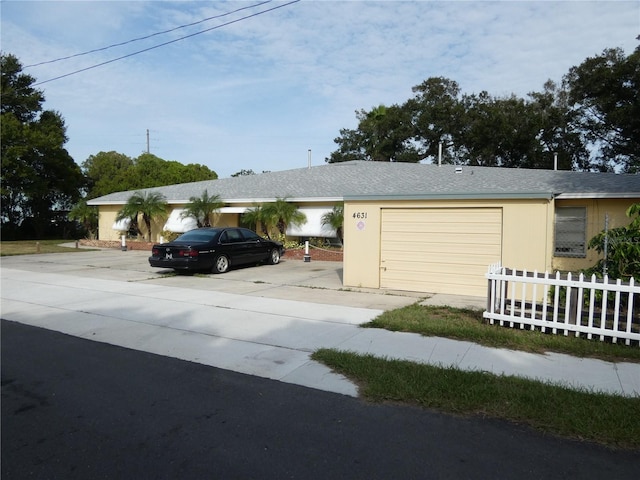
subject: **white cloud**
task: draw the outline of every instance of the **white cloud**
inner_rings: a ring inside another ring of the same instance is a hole
[[[224,177],[243,169],[278,170],[306,166],[308,148],[312,148],[315,165],[322,162],[335,147],[333,140],[342,128],[355,128],[355,110],[405,101],[412,95],[411,88],[431,76],[444,76],[457,81],[466,94],[486,90],[495,95],[524,94],[539,89],[548,78],[558,81],[569,68],[609,47],[636,48],[640,22],[639,2],[485,2],[304,1],[283,8],[91,70],[42,85],[49,108],[59,110],[68,123],[69,151],[79,163],[101,150],[115,150],[135,157],[146,148],[146,129],[151,130],[151,151],[161,157],[188,163],[204,163]],[[206,17],[252,5],[248,2],[6,2],[2,2],[2,52],[16,54],[25,65],[93,49],[201,20]],[[41,81],[193,33],[256,11],[246,10],[220,19],[91,55],[27,69]],[[259,9],[285,4],[282,0]]]

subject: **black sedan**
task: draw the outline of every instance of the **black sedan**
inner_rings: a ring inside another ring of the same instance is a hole
[[[241,228],[199,228],[185,233],[171,242],[154,245],[149,262],[152,267],[170,268],[178,270],[199,271],[211,271],[215,273],[224,273],[233,265],[265,263],[278,264],[284,251],[283,244],[265,239],[249,229]]]

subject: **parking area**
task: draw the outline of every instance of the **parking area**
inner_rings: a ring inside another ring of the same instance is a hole
[[[75,253],[3,257],[2,264],[6,267],[38,272],[66,274],[94,279],[114,280],[161,285],[171,287],[239,294],[278,299],[386,310],[402,307],[431,297],[424,293],[344,287],[342,283],[343,271],[342,262],[315,261],[305,262],[301,260],[284,257],[280,264],[234,268],[225,274],[177,274],[173,271],[150,267],[147,260],[148,251],[103,249],[99,250],[85,250]]]

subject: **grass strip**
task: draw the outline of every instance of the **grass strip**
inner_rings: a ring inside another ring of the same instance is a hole
[[[70,242],[68,240],[53,239],[55,240],[40,240],[18,241],[4,241],[0,242],[0,256],[10,256],[19,255],[57,253],[65,253],[86,251],[90,251],[92,249],[77,249],[73,247],[66,247],[60,246],[61,243]]]
[[[610,361],[640,362],[640,348],[636,345],[615,344],[594,339],[590,340],[570,334],[566,336],[561,334],[542,333],[539,329],[533,330],[501,327],[497,324],[491,325],[485,322],[481,311],[446,307],[426,306],[415,304],[385,312],[362,327],[382,328],[392,331],[401,331],[468,341],[489,347],[519,350],[535,353],[542,353],[550,351],[581,357],[597,358]]]
[[[576,390],[516,377],[495,375],[489,373],[463,371],[452,367],[444,368],[398,360],[392,360],[329,349],[320,349],[311,357],[360,384],[360,395],[369,400],[377,402],[388,401],[405,403],[455,414],[488,416],[526,425],[555,435],[594,442],[614,447],[629,449],[640,449],[640,399]]]

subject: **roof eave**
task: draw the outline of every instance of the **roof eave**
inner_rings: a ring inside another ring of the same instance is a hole
[[[343,201],[343,197],[288,197],[286,201],[293,203],[326,203],[341,202]],[[230,204],[257,204],[274,202],[278,199],[269,197],[267,198],[224,198],[220,199],[223,203]],[[87,201],[87,205],[92,206],[115,205],[123,205],[127,203],[127,199],[119,200],[103,200],[95,199]],[[191,202],[188,200],[172,199],[167,201],[167,205],[185,205]]]
[[[344,197],[345,201],[360,201],[383,200],[476,200],[518,199],[544,199],[549,200],[553,198],[553,194],[548,192],[535,192],[533,193],[476,193],[454,194],[425,194],[403,195],[347,195]]]
[[[603,193],[564,193],[556,195],[556,199],[609,199],[622,198],[620,199],[629,198],[640,198],[640,192],[621,192],[617,193],[609,192],[605,192]]]

